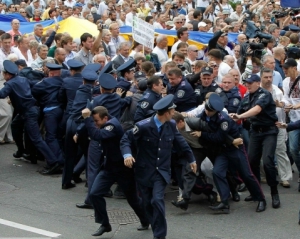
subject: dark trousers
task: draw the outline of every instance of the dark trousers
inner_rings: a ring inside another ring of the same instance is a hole
[[[36,148],[38,150],[42,153],[46,160],[47,164],[51,166],[58,162],[58,161],[55,155],[42,138],[39,127],[38,123],[39,115],[39,108],[37,107],[31,107],[23,116],[24,122],[24,126],[25,130],[28,135],[29,139],[31,140],[33,144]],[[21,144],[20,147],[22,147]]]
[[[54,154],[59,162],[59,163],[63,164],[64,163],[64,159],[63,154],[61,148],[59,144],[58,137],[59,124],[61,120],[63,114],[63,110],[59,107],[56,108],[50,111],[44,112],[44,123],[46,132],[45,136],[45,140],[47,144]]]
[[[87,180],[88,182],[88,193],[85,200],[85,203],[90,204],[89,195],[94,182],[96,177],[98,174],[100,170],[100,161],[102,152],[102,148],[99,142],[94,140],[91,140],[89,145],[88,152],[87,168],[88,174]]]
[[[146,211],[147,216],[150,222],[154,237],[166,237],[167,233],[167,224],[165,216],[165,211],[164,192],[167,184],[163,177],[157,172],[154,182],[152,187],[147,187],[143,185],[139,185],[139,189],[141,194],[144,207]]]
[[[267,182],[270,187],[279,185],[276,177],[277,173],[274,162],[274,157],[277,141],[278,128],[274,127],[275,128],[266,132],[258,132],[251,129],[249,133],[250,133],[250,137],[248,151],[248,155],[250,164],[252,171],[260,183],[260,160],[262,159]]]
[[[253,174],[247,159],[247,156],[243,145],[237,149],[232,147],[229,149],[225,149],[220,155],[216,157],[213,170],[213,178],[218,191],[220,195],[222,202],[227,201],[230,195],[230,186],[226,177],[228,169],[230,171],[238,172],[240,176],[246,185],[249,191],[256,201],[261,201],[264,199],[264,195],[262,191],[259,183],[257,179]]]
[[[67,121],[70,115],[69,113],[65,111],[63,114],[63,115],[58,127],[58,133],[57,138],[60,146],[63,151],[66,149],[64,149],[65,145],[64,138],[66,133]]]
[[[76,120],[72,119],[68,119],[67,123],[67,127],[65,139],[65,161],[63,175],[62,180],[62,184],[67,184],[71,183],[74,168],[77,156],[78,151],[78,147],[80,147],[85,157],[87,157],[88,141],[87,135],[80,135],[80,137],[78,137],[77,144],[74,142],[73,138],[76,133],[77,129],[78,126],[80,122],[76,122]]]
[[[138,217],[143,225],[148,225],[148,220],[143,209],[141,199],[138,197],[134,177],[133,171],[129,169],[122,169],[124,166],[122,168],[118,168],[107,171],[102,169],[96,177],[90,192],[90,201],[94,208],[95,214],[95,222],[107,227],[109,224],[109,219],[107,213],[106,206],[106,202],[104,196],[109,190],[112,185],[117,181],[119,186],[122,188],[126,197],[127,201]]]

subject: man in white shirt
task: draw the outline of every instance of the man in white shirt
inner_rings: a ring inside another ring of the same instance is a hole
[[[186,44],[189,38],[189,34],[188,31],[186,27],[182,27],[177,31],[177,35],[178,41],[172,46],[171,50],[171,54],[175,53],[177,51],[177,47],[180,42],[185,42]]]
[[[242,6],[241,4],[237,4],[236,7],[236,11],[231,13],[230,16],[231,19],[236,20],[240,20],[240,18],[244,15],[242,14],[243,10]]]
[[[18,47],[14,48],[13,49],[13,50],[18,57],[18,59],[22,59],[26,61],[27,66],[30,66],[34,60],[32,56],[31,51],[29,49],[29,37],[28,37],[24,35],[20,37],[18,41]]]
[[[65,2],[64,0],[64,5],[68,7],[72,7],[73,8],[76,3],[76,1],[74,0],[66,0]]]
[[[137,13],[137,5],[135,3],[131,3],[130,6],[131,10],[130,12],[126,14],[126,25],[131,26],[133,25],[133,18]]]
[[[159,13],[157,17],[157,19],[154,23],[153,25],[155,29],[164,29],[164,27],[166,19],[165,15],[161,13]]]
[[[1,35],[0,40],[1,38],[2,47],[0,49],[0,69],[2,72],[3,68],[3,61],[6,60],[7,56],[11,54],[12,53],[14,53],[13,48],[12,46],[11,48],[11,41],[12,43],[11,35],[9,33],[5,33]]]
[[[166,48],[168,44],[167,36],[161,34],[156,37],[156,43],[157,43],[155,48],[153,49],[153,53],[157,54],[158,56],[159,62],[160,60],[161,66],[164,62],[168,61],[168,54],[166,50]]]
[[[198,55],[198,50],[196,46],[195,45],[191,45],[188,47],[187,54],[187,58],[186,58],[190,63],[192,65],[196,62]]]

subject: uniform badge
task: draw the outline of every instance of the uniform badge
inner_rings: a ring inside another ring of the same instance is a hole
[[[184,96],[185,92],[184,90],[179,90],[177,93],[177,97],[180,98],[182,98]]]
[[[186,85],[185,81],[182,81],[181,84],[181,86],[185,86]]]
[[[222,92],[222,89],[220,88],[218,88],[214,91],[218,94]]]
[[[111,131],[115,128],[114,127],[113,125],[109,125],[104,128],[104,129],[108,131]]]
[[[223,122],[221,125],[221,129],[224,131],[226,131],[228,128],[228,123],[227,122]]]
[[[240,103],[239,99],[235,98],[233,101],[233,105],[236,106]]]
[[[263,93],[259,95],[258,99],[264,98],[265,97],[265,93]]]
[[[196,95],[201,95],[201,93],[200,89],[195,89],[195,91],[194,91]]]
[[[149,92],[145,94],[143,98],[147,99],[148,97],[149,99],[150,93]]]
[[[144,100],[141,104],[141,108],[144,109],[148,107],[149,105],[149,103],[145,101]]]
[[[136,134],[139,130],[139,128],[135,125],[133,129],[131,130],[133,130],[133,134]]]

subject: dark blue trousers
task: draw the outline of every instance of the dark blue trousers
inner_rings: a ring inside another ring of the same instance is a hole
[[[44,123],[46,131],[45,140],[47,144],[54,154],[60,163],[62,164],[64,163],[64,159],[61,147],[60,146],[58,139],[58,134],[59,126],[63,113],[63,112],[62,108],[58,107],[50,111],[44,112]]]
[[[40,133],[40,129],[38,124],[39,114],[39,108],[37,107],[32,107],[23,115],[24,121],[24,127],[30,139],[36,148],[42,153],[45,158],[47,163],[49,166],[53,165],[58,162],[59,162],[55,155],[42,138],[41,134]]]
[[[95,214],[95,222],[107,227],[109,224],[109,219],[107,213],[106,206],[106,202],[104,196],[109,190],[112,185],[117,182],[120,187],[124,190],[124,193],[129,204],[135,212],[138,217],[143,225],[148,224],[148,220],[144,212],[142,205],[141,199],[137,196],[136,184],[134,178],[133,170],[124,168],[125,166],[121,168],[117,168],[107,171],[102,169],[96,177],[90,192],[90,201],[94,208]]]
[[[166,237],[167,233],[167,224],[165,216],[165,211],[164,192],[167,184],[163,177],[158,173],[157,174],[152,187],[146,187],[143,185],[139,185],[139,189],[141,193],[143,204],[146,211],[147,216],[150,222],[154,237]]]
[[[227,181],[226,176],[228,170],[231,172],[238,172],[243,181],[251,194],[256,201],[261,201],[265,198],[259,183],[257,179],[252,172],[247,158],[247,155],[244,149],[244,146],[241,146],[237,149],[232,147],[229,149],[225,149],[220,155],[216,157],[213,170],[213,176],[215,184],[220,195],[222,201],[228,200],[230,193],[230,188]]]

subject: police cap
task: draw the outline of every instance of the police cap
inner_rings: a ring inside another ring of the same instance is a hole
[[[118,67],[117,70],[117,71],[121,72],[119,71],[127,72],[133,70],[135,70],[135,67],[136,63],[134,59],[129,59],[128,61]]]
[[[96,72],[89,70],[84,69],[81,73],[84,80],[89,81],[94,81],[98,78],[98,74],[97,76]]]
[[[100,70],[101,65],[98,63],[93,63],[86,65],[84,68],[84,70],[88,70],[96,72]]]
[[[147,79],[141,79],[140,81],[139,79],[137,86],[138,84],[138,89],[141,91],[145,91],[146,90],[148,86],[147,85]]]
[[[213,93],[213,95],[212,93],[205,104],[205,109],[209,111],[215,111],[219,112],[223,110],[224,106],[224,102],[223,101],[219,95],[215,93]]]
[[[154,104],[153,109],[156,111],[167,111],[165,110],[176,108],[176,105],[173,103],[174,95],[170,94],[164,97]]]
[[[80,61],[73,59],[67,61],[67,65],[72,69],[80,68],[84,66],[84,65],[85,64]]]
[[[113,62],[108,62],[101,70],[99,74],[99,79],[103,73],[107,73],[110,74],[116,72],[116,71],[113,66]]]
[[[57,64],[49,63],[47,63],[46,66],[50,71],[53,70],[58,70],[62,69],[62,66]]]
[[[139,71],[137,72],[135,72],[134,77],[137,81],[139,81],[143,79],[146,79],[146,76],[143,72]]]
[[[213,73],[213,69],[209,67],[203,67],[201,70],[201,74],[204,75],[212,75]]]
[[[111,74],[103,73],[99,79],[99,82],[100,86],[108,90],[114,89],[117,85],[117,81],[116,80]]]
[[[292,24],[290,25],[289,26],[289,30],[292,31],[297,31],[295,32],[300,31],[300,28],[297,26]]]
[[[261,79],[258,75],[254,74],[249,75],[246,79],[243,80],[248,83],[259,82],[261,81]]]
[[[3,63],[4,71],[9,73],[13,75],[17,75],[19,71],[18,68],[18,66],[13,62],[9,60],[5,60]]]
[[[18,59],[18,60],[14,62],[17,66],[27,67],[27,63],[26,62],[24,59]]]

